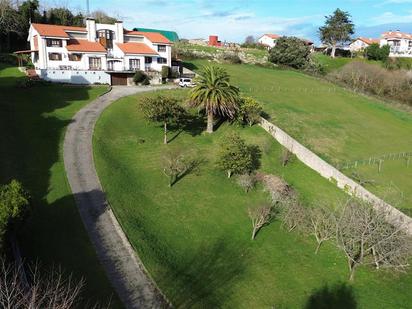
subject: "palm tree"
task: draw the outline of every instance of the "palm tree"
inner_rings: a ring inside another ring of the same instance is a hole
[[[207,116],[207,133],[213,133],[214,115],[227,116],[233,118],[238,108],[239,94],[239,89],[229,83],[230,78],[227,72],[222,68],[215,66],[205,66],[199,75],[195,80],[196,85],[191,90],[189,98],[189,106],[196,107],[202,106],[206,110]]]

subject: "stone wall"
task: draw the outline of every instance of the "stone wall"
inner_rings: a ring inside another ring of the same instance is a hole
[[[317,172],[325,178],[335,183],[340,188],[351,195],[360,198],[373,204],[376,209],[385,211],[390,222],[397,225],[404,225],[407,232],[412,235],[412,219],[397,209],[385,202],[375,195],[348,177],[298,142],[281,129],[263,118],[262,117],[260,126],[269,133],[282,145],[295,155],[303,163]]]

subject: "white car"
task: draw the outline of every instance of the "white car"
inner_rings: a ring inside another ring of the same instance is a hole
[[[193,82],[191,78],[181,78],[179,82],[179,86],[182,87],[194,87],[195,84]]]

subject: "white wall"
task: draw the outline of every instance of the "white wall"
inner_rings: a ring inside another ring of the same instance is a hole
[[[352,51],[359,51],[364,49],[370,45],[368,44],[367,44],[361,40],[356,40],[349,45],[349,49]]]
[[[391,47],[390,57],[412,57],[412,48],[409,48],[409,39],[400,39],[400,42],[399,50],[398,52],[394,52],[392,49],[393,44],[393,40],[389,39],[381,39],[380,42],[380,46],[386,45],[390,45]]]
[[[111,82],[110,75],[102,71],[82,71],[60,70],[45,69],[43,70],[35,70],[39,77],[47,81],[62,83],[79,84],[95,84],[93,83],[110,84]]]
[[[265,35],[258,39],[258,41],[261,45],[262,44],[269,46],[271,48],[275,46],[276,44],[276,39],[273,39]]]
[[[298,157],[298,159],[306,165],[319,173],[323,177],[336,183],[337,186],[347,192],[347,193],[369,202],[378,210],[386,211],[388,220],[394,224],[405,224],[407,232],[412,235],[412,219],[397,209],[382,200],[348,177],[298,142],[281,129],[263,118],[261,118],[261,127],[269,133],[282,145]]]

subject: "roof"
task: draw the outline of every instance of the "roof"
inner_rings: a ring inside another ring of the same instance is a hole
[[[411,39],[412,41],[412,34],[402,32],[398,31],[387,31],[389,32],[384,32],[382,35],[382,37],[386,39],[389,38],[409,39]]]
[[[281,37],[280,35],[274,34],[265,34],[262,36],[267,36],[272,39],[277,39]]]
[[[153,43],[161,43],[166,44],[170,44],[173,43],[166,38],[166,37],[159,33],[155,32],[150,32],[134,31],[126,30],[125,28],[124,33],[126,35],[137,35],[146,37],[149,40]]]
[[[369,38],[359,37],[354,40],[354,41],[359,40],[365,43],[370,45],[371,44],[378,44],[380,43],[380,39]]]
[[[33,23],[31,24],[34,28],[41,36],[60,37],[65,38],[69,38],[69,36],[66,32],[66,31],[79,32],[87,32],[86,28],[84,27],[65,26],[59,25],[43,24]]]
[[[176,42],[179,41],[179,37],[177,33],[175,31],[161,30],[156,29],[144,28],[143,28],[138,27],[133,29],[134,31],[147,32],[156,32],[161,34],[165,37],[170,41],[172,42]]]
[[[116,43],[117,46],[126,54],[141,54],[154,55],[158,55],[158,53],[145,44],[144,43],[128,42],[126,43]]]
[[[89,52],[106,52],[106,49],[98,42],[93,42],[85,40],[77,39],[70,39],[67,44],[66,48],[68,51]]]

